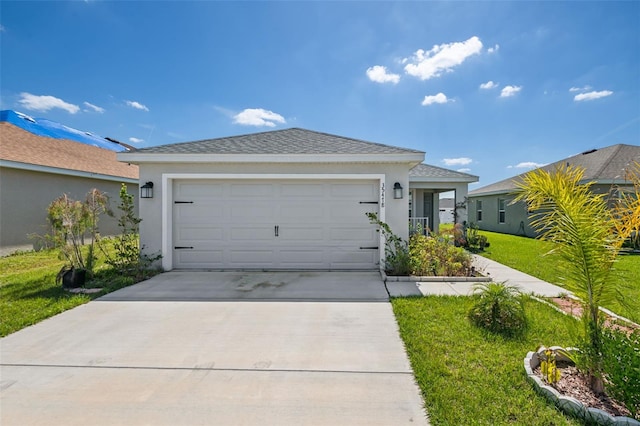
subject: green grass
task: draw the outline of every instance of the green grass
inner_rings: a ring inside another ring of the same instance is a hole
[[[480,231],[480,235],[485,235],[490,243],[490,247],[478,254],[548,282],[565,287],[553,256],[544,256],[553,247],[550,243],[536,239],[485,231]],[[635,322],[640,324],[640,256],[634,255],[620,255],[615,267],[616,271],[612,278],[621,284],[623,300],[626,306],[616,303],[604,307]]]
[[[44,250],[39,252],[25,252],[6,257],[0,258],[0,337],[4,336],[89,301],[107,293],[134,283],[133,279],[115,274],[112,270],[105,265],[101,257],[97,263],[95,277],[84,286],[87,287],[102,287],[102,292],[91,294],[73,294],[63,290],[61,286],[55,282],[56,275],[65,263],[58,258],[58,250]]]
[[[391,301],[417,382],[421,390],[432,425],[576,425],[580,423],[563,415],[536,393],[527,381],[523,366],[523,360],[528,351],[535,350],[539,344],[568,346],[572,344],[572,330],[577,326],[576,321],[538,302],[528,300],[525,306],[529,323],[528,331],[523,338],[511,340],[489,333],[473,326],[465,317],[473,299],[465,297],[439,297],[432,296],[421,298],[399,298]]]

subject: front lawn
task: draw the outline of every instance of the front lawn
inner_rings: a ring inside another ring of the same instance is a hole
[[[528,351],[534,350],[540,345],[569,345],[573,342],[571,330],[577,326],[577,322],[536,301],[528,300],[525,305],[530,326],[525,337],[518,340],[509,340],[474,327],[465,317],[473,299],[465,297],[441,297],[431,296],[422,298],[398,298],[391,301],[417,382],[422,392],[432,425],[501,425],[506,424],[529,425],[579,425],[580,423],[563,415],[536,393],[527,381],[523,366],[523,360]]]
[[[551,243],[535,239],[486,231],[479,231],[480,235],[485,235],[490,243],[489,247],[479,254],[493,260],[548,282],[563,286],[563,282],[561,278],[552,256],[544,256],[552,247]],[[629,306],[622,306],[618,303],[604,307],[635,322],[640,324],[640,255],[620,255],[616,265],[617,275],[613,277],[625,285],[622,294],[625,301]]]
[[[56,282],[56,275],[65,262],[59,259],[57,250],[44,250],[39,252],[24,252],[0,258],[0,337],[4,336],[41,321],[64,311],[85,303],[102,295],[134,283],[132,278],[116,274],[111,268],[104,264],[102,256],[99,256],[95,277],[84,287],[99,287],[103,289],[100,293],[86,294],[73,294],[65,290]]]

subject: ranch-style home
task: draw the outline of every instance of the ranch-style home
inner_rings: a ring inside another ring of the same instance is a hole
[[[483,187],[474,190],[469,193],[468,206],[469,221],[478,225],[478,229],[509,234],[532,237],[537,236],[530,224],[530,213],[523,202],[512,203],[515,196],[516,184],[526,173]],[[596,193],[605,194],[609,193],[615,197],[615,192],[631,186],[630,182],[625,179],[627,169],[635,162],[640,163],[640,146],[622,144],[618,144],[598,149],[593,149],[558,161],[539,168],[548,171],[552,171],[561,165],[568,165],[579,166],[585,169],[583,182],[593,182],[592,190]]]
[[[423,164],[424,152],[296,128],[266,132],[152,147],[117,154],[119,161],[139,165],[142,191],[139,209],[142,220],[140,227],[141,243],[148,254],[161,253],[163,269],[299,269],[344,270],[379,269],[384,251],[380,235],[365,214],[372,211],[403,239],[409,237],[410,221],[438,229],[438,193],[454,191],[457,201],[466,198],[468,183],[478,181],[478,177]],[[467,220],[465,212],[460,210],[459,221]]]
[[[10,110],[0,111],[0,249],[3,254],[8,254],[16,250],[38,245],[38,240],[30,237],[34,234],[42,235],[48,232],[47,219],[47,208],[51,202],[65,193],[75,200],[84,200],[88,191],[95,188],[107,193],[112,201],[112,209],[117,203],[121,184],[125,182],[131,194],[138,194],[138,167],[120,162],[116,159],[116,151],[123,151],[130,148],[117,142],[79,131],[49,120],[35,118]],[[120,232],[116,219],[105,216],[100,220],[99,227],[102,235],[113,235]]]

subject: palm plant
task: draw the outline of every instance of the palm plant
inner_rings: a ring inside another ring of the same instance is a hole
[[[602,337],[603,319],[599,306],[620,299],[620,287],[610,280],[616,258],[624,241],[640,229],[640,200],[639,196],[640,166],[636,165],[631,170],[629,178],[634,183],[636,195],[628,194],[619,198],[612,209],[608,208],[606,194],[596,194],[591,191],[592,182],[582,183],[584,172],[582,168],[565,165],[551,172],[539,170],[526,174],[518,185],[519,190],[514,201],[526,201],[529,211],[534,211],[531,224],[540,233],[540,238],[553,242],[555,247],[550,251],[559,257],[566,288],[574,293],[583,303],[583,314],[582,321],[585,327],[584,343],[582,349],[591,387],[596,393],[602,393],[604,389],[602,371]]]

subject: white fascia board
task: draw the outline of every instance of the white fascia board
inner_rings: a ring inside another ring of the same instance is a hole
[[[472,177],[456,177],[452,178],[440,177],[413,177],[409,176],[409,183],[420,183],[425,182],[423,183],[436,182],[442,182],[449,183],[447,182],[462,183],[471,183],[479,181],[479,177],[474,176]]]
[[[264,154],[257,155],[245,154],[194,154],[142,153],[131,152],[127,153],[116,153],[119,161],[137,164],[146,163],[412,163],[420,164],[424,159],[424,153],[388,154]]]
[[[4,160],[0,160],[0,167],[2,167],[54,174],[87,178],[136,184],[139,184],[139,179],[128,178],[89,172],[38,165]]]

